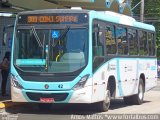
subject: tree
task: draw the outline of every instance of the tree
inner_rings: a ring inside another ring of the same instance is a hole
[[[144,0],[145,4],[144,2],[145,5],[144,10],[144,18],[146,23],[153,24],[155,26],[156,30],[156,35],[157,51],[157,57],[159,57],[160,59],[160,0]],[[133,12],[133,16],[140,17],[140,5],[136,7],[132,12]],[[132,0],[132,2],[131,6],[133,7],[138,3],[141,1],[139,0]],[[148,19],[149,21],[146,20]]]

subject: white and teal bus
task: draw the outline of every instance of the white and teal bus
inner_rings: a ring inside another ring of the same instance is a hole
[[[145,92],[156,86],[157,78],[157,64],[155,42],[155,28],[151,25],[138,22],[131,17],[116,13],[105,11],[107,12],[98,12],[91,10],[50,9],[48,10],[41,10],[22,12],[17,15],[14,31],[14,36],[12,49],[11,70],[11,94],[13,102],[34,102],[39,103],[39,106],[43,108],[44,104],[49,107],[51,103],[84,103],[89,104],[93,103],[93,106],[96,106],[99,111],[107,111],[109,107],[111,98],[123,98],[125,103],[130,104],[142,104],[144,95]]]

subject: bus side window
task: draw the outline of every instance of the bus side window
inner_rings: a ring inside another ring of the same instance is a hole
[[[138,46],[137,48],[138,44],[137,31],[133,29],[128,29],[128,35],[129,45],[130,51],[130,55],[138,55]]]
[[[152,48],[153,50],[152,45],[152,41],[153,43],[152,38],[152,34],[150,33],[148,33],[148,44],[149,52],[149,56],[152,56],[153,54]]]
[[[92,47],[93,51],[92,49],[93,57],[93,71],[94,71],[103,63],[105,59],[104,54],[104,33],[99,31],[100,30],[96,31],[95,30],[92,34]],[[92,29],[94,30],[94,28]]]
[[[103,43],[99,40],[102,38],[99,38],[98,34],[102,34],[103,33],[98,33],[94,32],[93,35],[93,56],[104,56],[104,50]]]
[[[139,39],[140,43],[139,46],[140,44],[140,49],[139,54],[142,55],[147,55],[148,54],[148,50],[146,49],[148,49],[147,42],[147,33],[144,31],[139,31]]]
[[[151,37],[152,43],[152,48],[153,52],[152,50],[152,55],[155,56],[156,54],[156,49],[155,45],[156,47],[155,38],[155,34],[152,33]]]
[[[118,54],[121,55],[128,55],[128,46],[127,33],[127,29],[122,27],[117,27],[116,30],[116,35],[118,46]]]
[[[106,48],[107,51],[106,52],[109,56],[109,54],[112,55],[116,54],[117,50],[116,43],[115,35],[115,31],[114,26],[111,26],[107,25],[105,31],[105,38],[106,46],[107,50]]]

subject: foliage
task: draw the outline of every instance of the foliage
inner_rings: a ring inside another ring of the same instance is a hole
[[[144,18],[147,18],[151,20],[152,21],[154,21],[149,23],[152,24],[155,26],[156,30],[156,35],[157,51],[157,57],[159,57],[160,59],[160,0],[144,0]],[[139,5],[131,12],[133,12],[133,16],[141,17],[140,16],[140,5]],[[140,0],[132,0],[132,6],[131,4],[132,8],[136,5],[136,4],[140,2]]]

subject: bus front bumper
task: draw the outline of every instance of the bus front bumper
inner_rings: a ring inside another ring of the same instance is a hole
[[[43,102],[39,100],[42,98],[52,98],[55,100],[51,103],[91,103],[92,89],[92,87],[91,86],[85,87],[81,89],[77,90],[73,91],[75,90],[63,91],[45,91],[31,90],[19,89],[15,87],[11,86],[11,97],[13,102],[34,102],[41,103]]]

